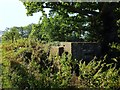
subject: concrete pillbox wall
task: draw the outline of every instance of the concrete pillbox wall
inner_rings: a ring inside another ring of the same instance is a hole
[[[95,42],[63,42],[59,43],[62,44],[60,45],[64,47],[64,51],[69,53],[70,54],[71,54],[73,59],[81,60],[82,59],[86,60],[90,60],[94,58],[94,56],[99,56],[101,53],[101,48],[99,43]]]

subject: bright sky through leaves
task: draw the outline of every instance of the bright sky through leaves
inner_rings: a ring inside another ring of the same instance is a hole
[[[32,23],[38,23],[39,19],[41,15],[40,11],[39,13],[32,14],[34,15],[32,16],[27,16],[26,14],[26,10],[23,4],[23,3],[18,0],[1,0],[0,5],[0,31],[6,30],[5,29],[6,27],[11,28],[9,27],[18,26],[25,26]]]

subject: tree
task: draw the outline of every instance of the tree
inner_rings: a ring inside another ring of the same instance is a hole
[[[42,35],[41,37],[41,30],[40,32],[41,28],[41,25],[39,24],[32,24],[31,27],[31,32],[30,32],[28,37],[31,38],[32,38],[36,39],[41,40]]]
[[[73,41],[78,40],[81,36],[80,37],[81,33],[80,30],[77,29],[81,29],[82,25],[81,27],[82,24],[81,23],[76,21],[76,23],[74,22],[73,21],[74,18],[72,17],[63,17],[63,16],[58,14],[57,12],[54,16],[49,16],[49,18],[45,15],[44,15],[42,20],[41,23],[41,32],[42,36],[45,40],[52,41],[72,41],[72,38],[74,38],[74,39]],[[72,35],[73,33],[73,31],[75,35],[74,36]]]
[[[19,32],[18,27],[11,27],[13,28],[8,28],[6,32],[5,30],[5,32],[2,36],[2,40],[3,42],[6,41],[10,41],[11,39],[12,43],[18,39],[20,38],[20,36]]]
[[[102,50],[103,54],[106,54],[109,50],[109,43],[115,42],[119,43],[120,41],[120,39],[118,37],[118,31],[117,20],[119,20],[120,18],[119,13],[120,15],[120,2],[113,2],[95,3],[96,2],[92,3],[85,2],[87,3],[70,2],[53,2],[55,3],[49,2],[24,2],[24,4],[27,10],[27,15],[32,15],[32,14],[37,12],[42,11],[44,15],[44,8],[50,8],[50,14],[56,13],[56,12],[65,17],[71,16],[68,14],[78,14],[74,16],[75,18],[80,17],[84,18],[83,19],[83,21],[87,21],[87,25],[86,28],[89,33],[95,37],[100,41],[102,46]],[[75,22],[76,18],[75,20],[72,22]]]
[[[19,27],[19,32],[22,38],[28,38],[32,30],[32,25],[34,24],[29,24],[29,25],[21,27]]]
[[[80,39],[81,35],[81,34],[80,30],[77,29],[82,29],[81,26],[82,28],[81,23],[83,22],[82,20],[80,24],[80,21],[73,22],[74,18],[75,17],[70,16],[72,17],[62,17],[64,16],[57,14],[59,13],[55,13],[55,15],[50,15],[48,18],[46,14],[44,14],[41,18],[41,19],[40,23],[36,24],[33,24],[32,26],[32,30],[29,36],[32,38],[35,38],[39,40],[54,41],[76,41]],[[73,34],[74,32],[74,36]]]

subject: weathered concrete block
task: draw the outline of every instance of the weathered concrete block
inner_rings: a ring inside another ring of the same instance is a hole
[[[99,56],[101,53],[101,48],[99,44],[100,43],[92,42],[93,43],[89,42],[63,42],[59,43],[62,44],[60,45],[64,47],[64,51],[70,53],[71,54],[73,59],[78,59],[79,60],[83,59],[86,60],[90,60],[94,58],[94,56]]]
[[[64,51],[70,53],[71,55],[72,52],[72,48],[71,50],[72,46],[71,42],[60,42],[60,45],[64,47]]]
[[[61,46],[51,46],[50,53],[50,55],[55,56],[57,55],[62,56],[63,51],[64,53],[64,48]]]

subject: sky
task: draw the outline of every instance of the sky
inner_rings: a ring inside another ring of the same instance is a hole
[[[0,31],[2,31],[6,29],[7,28],[9,28],[15,26],[19,26],[17,27],[21,26],[25,26],[32,23],[38,23],[39,19],[42,14],[40,12],[32,14],[34,15],[32,16],[27,16],[26,14],[27,10],[26,10],[24,5],[23,4],[23,3],[18,0],[1,0],[0,5]]]

